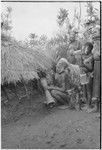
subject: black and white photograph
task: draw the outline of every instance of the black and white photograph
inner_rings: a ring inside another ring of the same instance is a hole
[[[5,1],[1,1],[1,149],[92,149],[101,149],[101,70],[101,1],[26,1]]]

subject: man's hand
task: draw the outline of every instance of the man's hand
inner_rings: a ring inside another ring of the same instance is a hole
[[[90,72],[90,77],[93,78],[94,76],[94,72],[92,72],[91,74]]]
[[[55,88],[51,86],[52,87],[48,86],[47,85],[47,90],[53,90]]]
[[[74,90],[74,87],[73,89],[67,90],[67,93],[70,95],[68,96],[72,95],[72,94]]]
[[[47,85],[47,89],[50,90],[52,88],[48,86]]]
[[[57,90],[63,92],[65,91],[61,88],[52,86],[50,88],[48,85],[47,89],[50,90]]]

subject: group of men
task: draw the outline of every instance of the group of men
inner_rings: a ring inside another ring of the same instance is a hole
[[[71,97],[73,100],[75,105],[77,100],[79,105],[79,109],[81,109],[81,104],[84,103],[86,107],[82,107],[89,111],[90,109],[93,111],[99,111],[100,99],[100,50],[97,50],[93,53],[93,50],[95,46],[96,45],[90,42],[86,42],[84,45],[82,50],[81,51],[81,62],[79,66],[80,70],[80,74],[83,74],[85,79],[88,80],[83,84],[77,84],[77,85],[72,82],[70,70],[70,64],[67,59],[63,58],[60,59],[57,63],[54,70],[53,68],[52,71],[52,80],[53,80],[51,84],[48,84],[47,81],[46,74],[44,77],[42,74],[41,79],[46,79],[42,84],[44,88],[44,90],[49,92],[50,98],[52,97],[53,99],[52,101],[48,100],[47,99],[47,104],[51,107],[55,106],[55,104],[68,105],[70,105],[71,101]],[[82,97],[80,96],[81,94],[79,93],[82,93]],[[97,46],[100,48],[100,45]],[[74,93],[77,93],[75,96]],[[49,96],[46,97],[49,99]],[[74,95],[75,97],[72,96]]]

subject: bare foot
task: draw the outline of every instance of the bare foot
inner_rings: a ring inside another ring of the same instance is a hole
[[[89,107],[86,105],[82,107],[82,110],[87,110]]]
[[[57,108],[62,109],[66,109],[70,107],[67,105],[62,105]]]
[[[100,118],[100,114],[99,112],[96,116],[96,118]]]
[[[98,112],[97,108],[93,108],[92,110],[92,108],[88,108],[87,111],[89,113],[97,113]]]
[[[50,103],[47,105],[50,109],[51,108],[55,107],[56,104],[53,102],[54,103]]]

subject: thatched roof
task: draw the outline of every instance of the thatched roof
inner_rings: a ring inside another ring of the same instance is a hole
[[[50,58],[49,58],[44,54],[45,53],[37,50],[39,49],[32,49],[21,46],[18,44],[14,42],[10,43],[7,42],[5,45],[5,43],[1,45],[1,84],[4,84],[5,82],[9,83],[11,82],[16,83],[16,82],[21,80],[22,78],[27,81],[31,79],[38,78],[37,70],[38,68],[45,69],[49,68],[51,66],[51,62]]]

